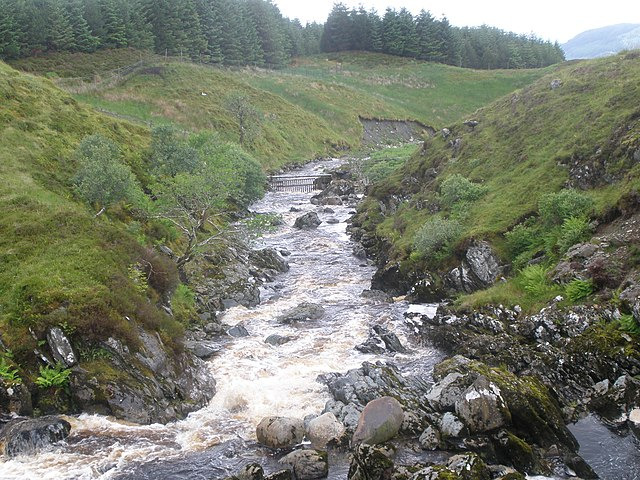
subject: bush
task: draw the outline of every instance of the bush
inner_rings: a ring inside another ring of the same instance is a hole
[[[55,367],[46,366],[38,368],[40,375],[36,378],[35,383],[41,388],[57,388],[66,386],[69,382],[69,378],[71,374],[71,370],[66,368],[59,362],[58,362]]]
[[[553,287],[549,282],[546,269],[540,265],[531,265],[521,270],[519,277],[519,282],[523,290],[532,298],[543,298],[548,296],[553,292]]]
[[[619,320],[620,327],[623,331],[637,335],[640,335],[640,325],[631,314],[623,314]]]
[[[545,195],[540,200],[538,209],[540,217],[543,223],[547,225],[560,225],[567,219],[574,217],[587,217],[593,206],[593,200],[589,197],[582,193],[572,189],[567,189],[559,192]]]
[[[186,284],[179,284],[172,297],[171,302],[172,309],[175,319],[186,326],[195,315],[195,294]]]
[[[74,180],[74,188],[78,196],[88,203],[97,207],[100,214],[106,208],[122,200],[134,200],[143,196],[136,179],[128,165],[122,163],[119,147],[112,141],[100,135],[92,135],[83,139],[76,151],[74,156],[79,164],[79,168]]]
[[[512,228],[509,232],[505,233],[506,245],[510,255],[514,258],[527,251],[539,241],[539,232],[533,228],[524,224],[518,224]]]
[[[151,158],[152,168],[155,174],[173,177],[179,173],[194,173],[201,165],[197,150],[189,145],[175,128],[170,126],[157,126],[152,131],[152,140],[151,144],[152,154]]]
[[[592,280],[582,280],[576,279],[567,284],[565,288],[565,292],[568,299],[573,302],[576,302],[585,298],[591,295],[594,291],[594,286]]]
[[[450,207],[459,202],[472,202],[478,199],[488,191],[487,187],[473,183],[463,176],[459,174],[455,174],[446,178],[441,184],[440,189],[441,200],[444,205]]]
[[[557,242],[557,247],[561,255],[565,253],[569,248],[578,243],[586,240],[590,237],[591,229],[588,220],[584,217],[569,217],[564,220],[560,230]]]
[[[18,370],[9,364],[4,357],[0,357],[0,378],[5,384],[9,386],[18,385],[22,383],[21,379],[18,375]]]
[[[414,240],[414,248],[422,257],[427,257],[441,251],[452,244],[459,236],[461,232],[461,226],[457,221],[438,217],[433,217],[427,221],[417,232]]]

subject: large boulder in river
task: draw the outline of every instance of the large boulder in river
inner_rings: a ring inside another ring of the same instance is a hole
[[[327,412],[309,421],[307,428],[307,437],[315,448],[324,448],[332,441],[339,440],[345,432],[345,426],[339,421],[333,413]]]
[[[404,419],[404,413],[401,405],[395,398],[386,396],[373,400],[367,404],[361,414],[355,431],[352,440],[353,444],[363,443],[372,445],[386,442],[395,436],[399,431]]]
[[[511,415],[503,397],[500,389],[495,383],[491,382],[484,376],[479,376],[461,395],[455,403],[455,410],[458,415],[464,422],[472,433],[490,431],[501,427],[507,425],[511,422]]]
[[[310,212],[300,217],[295,220],[294,227],[300,229],[310,229],[317,228],[322,222],[318,216],[316,212]]]
[[[288,263],[280,252],[273,248],[263,248],[265,249],[250,251],[249,258],[253,266],[263,269],[269,269],[284,273],[288,271],[289,267]]]
[[[19,418],[11,421],[5,425],[0,435],[0,448],[6,456],[11,457],[24,454],[31,454],[39,450],[44,449],[66,438],[70,434],[71,426],[67,421],[55,416],[46,416],[34,419],[27,419]]]
[[[324,478],[328,476],[328,453],[315,450],[297,450],[288,454],[279,461],[281,464],[290,465],[297,480],[314,480]]]
[[[317,320],[323,317],[325,313],[325,311],[323,307],[317,304],[306,302],[304,302],[293,308],[286,311],[282,314],[278,316],[276,320],[281,323],[287,324],[296,322],[312,320]]]
[[[304,425],[301,419],[286,417],[274,417],[265,417],[258,425],[256,431],[258,442],[272,448],[282,448],[294,446],[302,441],[304,436]]]

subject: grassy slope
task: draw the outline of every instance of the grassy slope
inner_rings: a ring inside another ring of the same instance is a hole
[[[545,72],[540,70],[516,71],[475,71],[375,54],[351,53],[332,57],[320,56],[299,60],[297,64],[283,71],[244,70],[228,70],[171,62],[165,65],[159,74],[142,73],[130,76],[121,85],[76,97],[99,108],[148,123],[174,123],[188,129],[214,128],[231,140],[237,140],[238,132],[234,121],[224,108],[224,98],[230,94],[243,93],[263,112],[262,134],[253,147],[253,153],[270,169],[333,153],[345,147],[359,147],[362,131],[358,117],[418,120],[437,127],[471,113],[481,106],[540,77]],[[122,63],[130,57],[117,51],[98,52],[85,60],[85,72],[91,67],[98,72],[102,64],[115,65],[122,54]],[[54,56],[31,60],[19,66],[43,73],[57,70]],[[68,73],[69,57],[59,58],[61,75]]]
[[[0,62],[0,212],[0,330],[3,340],[14,352],[17,361],[28,366],[34,358],[31,352],[36,345],[27,330],[30,326],[41,339],[47,326],[61,324],[75,333],[72,339],[88,349],[93,341],[113,335],[126,341],[135,341],[124,315],[168,333],[167,338],[175,334],[178,326],[148,304],[147,298],[135,292],[126,268],[138,259],[142,248],[126,230],[125,224],[112,215],[95,218],[89,207],[75,200],[71,188],[71,180],[75,167],[69,156],[86,134],[102,133],[123,146],[126,160],[137,173],[142,171],[142,153],[150,141],[148,131],[134,125],[97,114],[54,86],[47,80],[19,73]],[[120,212],[120,218],[126,218],[126,213]]]
[[[381,237],[389,239],[392,245],[391,258],[404,262],[405,269],[417,271],[425,267],[423,261],[410,257],[415,232],[430,215],[428,209],[415,206],[438,203],[438,188],[442,180],[455,172],[488,187],[488,193],[478,200],[469,208],[460,245],[468,238],[489,238],[502,253],[503,233],[536,210],[540,196],[560,190],[568,179],[568,169],[558,164],[569,158],[588,158],[599,149],[603,149],[605,158],[629,162],[631,148],[640,147],[640,109],[640,58],[634,53],[602,60],[567,64],[532,85],[503,98],[478,112],[475,117],[481,123],[473,130],[459,123],[451,124],[452,135],[447,141],[439,135],[426,141],[423,149],[415,154],[403,169],[373,190],[372,196],[363,207],[365,223]],[[601,213],[615,204],[625,193],[640,187],[640,166],[629,167],[618,182],[587,191],[596,200],[596,210]],[[408,179],[418,179],[417,187],[395,215],[385,217],[379,212],[378,201],[392,194],[405,194],[408,186],[417,184]],[[448,144],[449,140],[457,137],[462,139],[461,151],[456,155]],[[426,179],[425,172],[434,166],[440,173],[435,180]],[[549,88],[552,79],[560,79],[563,86],[555,90]],[[441,268],[454,261],[449,257],[440,262]]]

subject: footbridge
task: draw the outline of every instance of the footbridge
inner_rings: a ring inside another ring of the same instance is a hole
[[[324,174],[320,175],[308,175],[304,176],[288,175],[275,175],[269,177],[269,182],[271,189],[275,191],[292,192],[311,192],[315,190],[322,190],[329,184],[332,178],[330,174]]]

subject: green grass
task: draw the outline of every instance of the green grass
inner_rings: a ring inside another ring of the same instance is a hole
[[[418,229],[431,215],[425,206],[434,205],[444,208],[444,215],[451,215],[461,220],[463,231],[454,255],[473,237],[490,240],[505,262],[511,262],[504,234],[527,217],[537,214],[540,199],[546,194],[560,191],[569,179],[568,169],[560,163],[579,159],[586,163],[600,150],[600,157],[607,160],[606,174],[612,179],[583,193],[593,200],[595,216],[604,213],[630,192],[640,187],[640,165],[632,159],[640,144],[640,57],[634,52],[610,58],[591,61],[566,63],[533,84],[500,99],[473,115],[480,123],[474,130],[458,122],[449,125],[453,135],[445,140],[440,134],[425,141],[423,148],[411,158],[401,170],[373,187],[370,197],[361,208],[360,220],[364,226],[391,243],[390,260],[401,263],[407,271],[420,272],[426,265],[412,254],[412,241]],[[443,180],[456,173],[483,187],[487,193],[470,203],[460,212],[441,204],[440,189]],[[394,215],[381,215],[377,202],[392,195],[402,195],[407,199]],[[436,267],[443,271],[456,263],[455,257],[451,255],[438,261]],[[457,152],[448,143],[453,138],[461,138],[461,146]],[[560,79],[563,85],[554,91],[550,86],[552,79]],[[495,287],[491,294],[496,296],[512,287]],[[435,179],[428,173],[434,169],[439,173]]]
[[[267,170],[275,170],[286,164],[301,163],[317,157],[334,155],[346,148],[359,148],[363,131],[358,117],[415,120],[439,128],[465,115],[470,115],[479,107],[540,77],[547,70],[476,71],[376,54],[351,52],[342,54],[299,59],[287,69],[275,71],[252,69],[224,69],[185,63],[148,56],[149,66],[129,75],[120,83],[75,95],[77,100],[125,119],[144,124],[172,123],[188,130],[214,129],[226,140],[237,141],[239,134],[236,123],[224,107],[225,97],[237,94],[246,95],[262,115],[262,132],[250,148]],[[54,55],[23,60],[15,64],[21,68],[44,74],[54,72],[60,76],[85,76],[89,82],[97,75],[137,60],[141,52],[112,50],[86,56]],[[77,73],[73,68],[74,60],[79,63]]]

